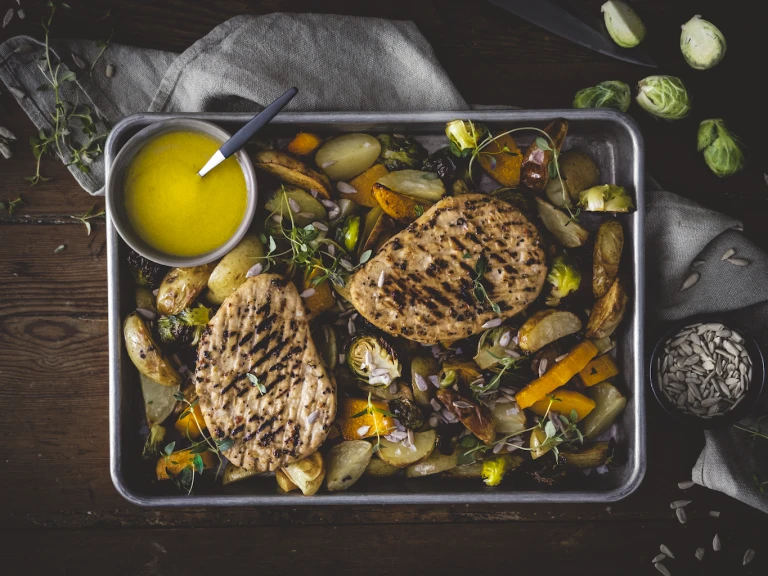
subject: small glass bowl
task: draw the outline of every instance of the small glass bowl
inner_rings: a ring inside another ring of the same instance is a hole
[[[757,341],[747,330],[729,320],[727,315],[709,314],[695,316],[671,323],[666,328],[663,334],[656,344],[651,355],[649,371],[651,388],[656,399],[667,414],[678,420],[703,429],[712,429],[726,427],[736,423],[747,415],[755,408],[764,388],[765,376],[765,362],[763,354]],[[665,342],[687,326],[700,322],[701,324],[713,323],[723,324],[725,328],[735,331],[745,339],[742,343],[750,357],[753,371],[752,378],[743,400],[733,409],[720,415],[709,418],[704,418],[678,410],[676,406],[666,398],[662,390],[657,374],[657,359],[663,354]]]

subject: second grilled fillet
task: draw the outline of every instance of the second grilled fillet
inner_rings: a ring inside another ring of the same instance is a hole
[[[544,253],[538,231],[516,207],[485,194],[467,194],[442,199],[406,228],[387,242],[376,255],[354,274],[349,283],[352,305],[371,323],[390,334],[426,344],[465,338],[481,331],[484,324],[495,318],[506,319],[522,311],[537,298],[542,289],[547,272]],[[474,293],[477,261],[482,256],[488,264],[481,280],[489,297],[501,310],[497,315],[487,301],[480,302]]]
[[[217,439],[231,437],[235,444],[224,454],[233,464],[249,470],[268,471],[275,470],[311,454],[323,443],[336,412],[336,388],[332,377],[326,372],[311,336],[303,303],[294,284],[277,275],[263,274],[248,280],[227,298],[211,320],[200,342],[195,377],[199,403],[209,431]],[[248,373],[259,380],[253,383]]]

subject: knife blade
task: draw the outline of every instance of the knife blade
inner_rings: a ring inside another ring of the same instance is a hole
[[[617,59],[636,64],[655,68],[656,64],[646,55],[632,48],[630,53],[624,48],[617,46],[614,42],[567,11],[548,0],[489,0],[491,4],[495,5],[551,33],[564,38],[586,48]]]

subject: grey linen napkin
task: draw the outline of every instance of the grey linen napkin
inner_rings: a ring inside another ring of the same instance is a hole
[[[432,49],[413,23],[328,15],[274,14],[260,17],[235,17],[219,26],[180,55],[117,45],[110,46],[91,74],[88,69],[99,51],[94,42],[78,40],[60,41],[52,45],[56,53],[77,75],[76,82],[66,86],[66,98],[87,103],[111,124],[135,112],[257,111],[293,84],[301,89],[289,110],[457,110],[469,108],[434,57]],[[735,320],[758,333],[768,342],[768,257],[736,231],[740,222],[670,193],[650,191],[647,215],[649,309],[656,311],[656,320],[671,320],[702,312],[735,310]],[[695,482],[726,493],[768,512],[768,500],[754,487],[753,471],[768,477],[767,458],[755,458],[744,433],[732,430],[707,433],[705,447],[692,473]],[[0,45],[0,80],[25,96],[17,99],[38,128],[51,129],[46,111],[53,109],[50,92],[35,92],[44,79],[34,63],[40,54],[39,43],[29,37],[15,37]],[[97,160],[90,175],[73,169],[73,174],[89,193],[103,192],[103,164]],[[697,259],[705,260],[699,271],[703,277],[694,287],[682,293],[678,290]],[[753,264],[741,269],[719,259],[729,247]],[[103,73],[108,63],[116,72],[111,79]],[[38,46],[31,53],[19,47]],[[742,423],[754,427],[754,418]],[[659,190],[653,182],[648,189]]]
[[[76,73],[76,81],[64,84],[64,99],[86,103],[110,124],[136,112],[187,112],[202,111],[257,112],[292,85],[301,90],[286,110],[375,110],[398,111],[467,109],[467,105],[438,62],[430,45],[412,22],[330,15],[278,13],[259,17],[239,16],[224,22],[180,55],[111,44],[91,72],[90,67],[100,50],[93,41],[69,40],[54,42],[52,48],[68,69]],[[51,131],[50,111],[55,107],[51,91],[36,91],[46,80],[36,64],[43,51],[38,41],[24,36],[9,39],[0,46],[0,77],[38,128]],[[92,194],[103,194],[104,169],[102,159],[96,160],[89,174],[69,168],[82,187]],[[111,79],[104,74],[108,64],[115,70]]]

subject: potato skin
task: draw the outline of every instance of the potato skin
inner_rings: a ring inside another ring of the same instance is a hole
[[[157,295],[157,310],[163,316],[177,314],[191,305],[207,285],[210,276],[216,265],[214,262],[204,265],[186,268],[174,268],[167,273],[162,282]]]
[[[140,372],[152,380],[165,386],[179,386],[181,382],[181,377],[175,368],[163,354],[160,348],[155,342],[150,331],[142,320],[136,313],[132,312],[125,319],[123,329],[125,344],[129,356],[136,367]]]
[[[592,290],[595,298],[600,298],[606,294],[617,276],[624,243],[624,236],[622,224],[614,219],[602,223],[597,231],[593,253],[593,275]]]
[[[214,304],[219,305],[235,290],[245,281],[248,270],[257,263],[264,254],[264,248],[258,236],[249,233],[227,254],[222,258],[213,270],[207,282],[208,290],[207,299]]]
[[[611,336],[623,318],[628,300],[622,278],[617,278],[604,296],[597,300],[591,312],[585,334],[587,338],[593,339],[597,339]]]

